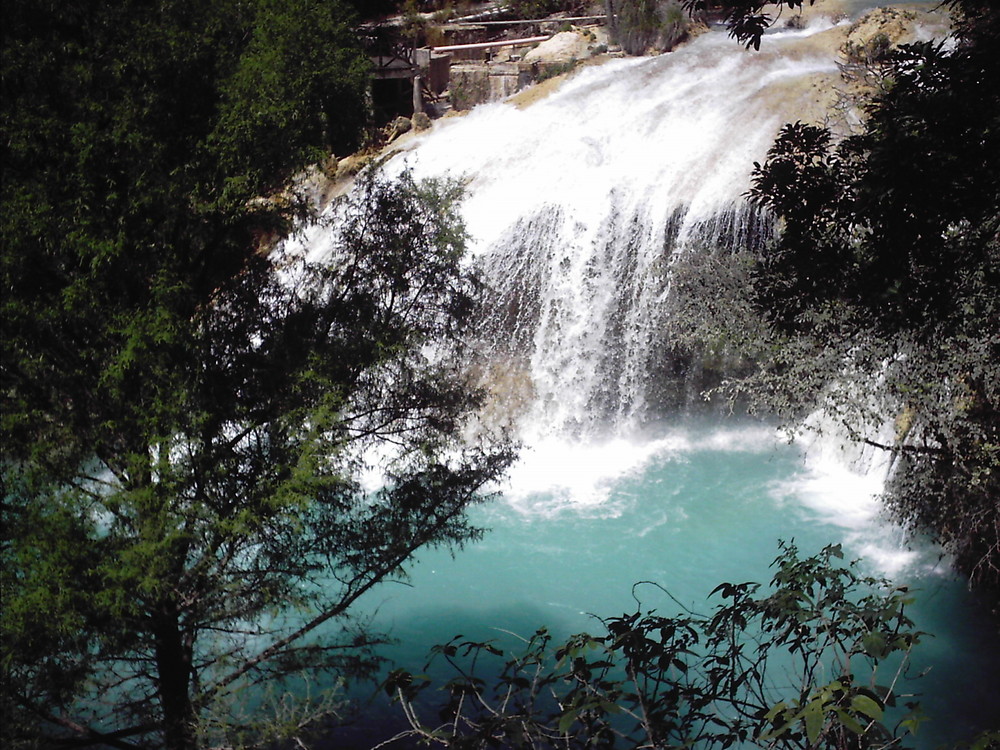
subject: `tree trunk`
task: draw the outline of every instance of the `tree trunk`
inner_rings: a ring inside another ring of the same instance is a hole
[[[609,30],[609,38],[614,43],[620,43],[618,39],[618,30],[616,13],[615,0],[605,0],[606,10],[606,23]]]
[[[156,666],[158,678],[158,691],[162,712],[165,747],[169,750],[195,750],[194,712],[190,694],[192,657],[191,649],[185,645],[176,610],[172,602],[163,605],[154,624]]]

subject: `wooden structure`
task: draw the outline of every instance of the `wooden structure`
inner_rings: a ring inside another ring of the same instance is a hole
[[[606,20],[606,16],[591,16],[556,19],[502,19],[503,9],[494,10],[456,20],[440,28],[463,29],[492,27],[487,38],[501,34],[500,27],[534,26],[533,30],[522,28],[521,33],[535,31],[533,35],[516,39],[501,39],[416,48],[414,38],[406,35],[401,25],[390,23],[369,24],[359,31],[374,68],[373,98],[378,116],[386,121],[395,116],[423,111],[424,103],[439,100],[442,94],[449,89],[451,63],[464,59],[490,59],[492,51],[502,48],[532,45],[551,39],[552,34],[540,33],[540,24]]]
[[[422,111],[424,98],[421,91],[421,71],[415,60],[415,51],[412,42],[403,36],[399,27],[383,24],[372,24],[361,29],[362,42],[373,64],[373,101],[378,119],[387,121],[398,115],[407,115]]]
[[[521,39],[505,40],[501,40],[489,42],[449,45],[431,48],[431,51],[440,53],[447,52],[452,52],[464,50],[489,50],[509,46],[520,46],[536,44],[550,39],[552,35],[540,35]]]

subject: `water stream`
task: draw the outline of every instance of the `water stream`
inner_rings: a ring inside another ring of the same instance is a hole
[[[597,626],[587,613],[614,615],[635,608],[630,588],[635,581],[656,580],[687,606],[705,612],[705,596],[721,580],[766,580],[778,539],[793,539],[805,553],[840,541],[868,572],[904,581],[918,591],[918,626],[936,634],[920,651],[921,664],[933,668],[923,684],[928,712],[935,717],[918,740],[927,749],[1000,716],[1000,657],[993,634],[935,549],[926,543],[907,546],[899,530],[879,518],[876,498],[887,467],[870,457],[854,457],[831,440],[788,445],[770,425],[686,414],[681,398],[664,387],[657,374],[669,365],[661,342],[672,258],[702,246],[747,247],[765,239],[767,227],[742,199],[754,160],[761,161],[781,124],[798,119],[822,120],[837,73],[827,25],[768,37],[760,53],[746,52],[722,33],[708,33],[668,56],[616,60],[580,70],[551,95],[524,108],[508,102],[482,106],[463,117],[438,121],[428,134],[411,139],[387,169],[411,169],[417,177],[448,174],[468,180],[464,214],[473,239],[471,251],[493,289],[480,355],[493,366],[492,384],[508,398],[497,410],[510,416],[525,447],[500,500],[475,511],[476,520],[493,531],[460,553],[426,552],[411,568],[410,586],[385,586],[371,594],[365,606],[400,643],[388,655],[417,670],[429,646],[461,633],[472,638],[509,638],[504,631],[530,634],[542,624],[562,635]],[[402,723],[379,714],[338,738],[338,747],[368,747]],[[647,605],[671,607],[649,590]]]
[[[837,73],[832,57],[774,42],[763,55],[747,52],[720,33],[707,35],[676,53],[654,58],[616,60],[580,71],[551,96],[524,108],[508,104],[483,105],[459,120],[438,123],[433,134],[412,143],[413,151],[396,159],[390,168],[406,164],[416,175],[451,174],[469,179],[465,213],[475,253],[492,288],[491,311],[482,324],[495,361],[524,368],[531,390],[531,410],[520,426],[533,438],[557,429],[587,432],[597,422],[625,432],[650,421],[663,398],[656,395],[657,373],[669,369],[662,360],[663,299],[669,295],[671,258],[695,246],[739,246],[761,241],[762,222],[742,201],[753,161],[763,156],[794,103],[814,99],[810,87]]]

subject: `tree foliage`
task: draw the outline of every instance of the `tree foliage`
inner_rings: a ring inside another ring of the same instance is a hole
[[[436,648],[433,657],[446,660],[456,676],[443,686],[447,699],[436,723],[425,723],[430,709],[417,700],[432,684],[426,676],[396,670],[384,688],[399,701],[412,728],[406,735],[453,748],[512,747],[553,748],[680,747],[725,748],[748,742],[771,748],[901,748],[920,720],[916,704],[889,716],[906,691],[900,681],[911,649],[921,638],[906,614],[908,592],[858,574],[853,566],[842,566],[840,546],[830,546],[814,557],[800,558],[794,545],[782,545],[769,590],[752,583],[721,584],[711,593],[722,598],[710,616],[688,612],[671,618],[641,610],[604,621],[604,635],[578,634],[553,649],[551,634],[541,629],[530,638],[521,654],[505,655],[494,644],[456,640]],[[498,679],[487,681],[482,678],[486,663],[500,661]]]
[[[84,745],[192,747],[205,713],[242,687],[305,672],[350,674],[370,668],[372,636],[343,619],[356,598],[384,578],[398,574],[413,551],[424,544],[459,544],[477,534],[463,514],[510,459],[504,448],[456,450],[457,436],[478,398],[449,363],[480,286],[459,263],[466,240],[455,210],[458,192],[454,184],[370,179],[335,211],[323,264],[273,250],[274,242],[314,209],[306,193],[286,187],[306,166],[359,138],[367,68],[341,2],[118,1],[99,5],[14,1],[4,11],[2,231],[3,566],[2,661],[5,746],[39,741]],[[369,468],[384,479],[380,489],[360,482]],[[372,467],[365,457],[377,449],[386,462]]]
[[[544,18],[550,14],[563,12],[574,14],[586,12],[586,3],[579,0],[507,0],[506,5],[516,18]]]
[[[1000,67],[995,51],[1000,32],[996,10],[967,3],[956,47],[933,42],[902,48],[890,58],[891,79],[868,107],[864,132],[834,145],[826,130],[800,124],[787,126],[756,173],[752,197],[782,218],[781,238],[762,257],[752,280],[759,307],[778,330],[797,346],[814,350],[838,369],[826,376],[840,381],[830,409],[856,436],[894,451],[900,459],[886,499],[898,516],[915,527],[932,531],[955,555],[959,567],[990,591],[1000,591],[1000,309],[1000,165],[991,155],[1000,152],[1000,102],[982,94],[1000,87]],[[872,440],[871,424],[888,414],[896,417],[895,435],[886,441]]]
[[[680,0],[682,5],[688,12],[700,14],[710,10],[720,13],[724,23],[729,30],[730,35],[746,46],[759,49],[762,37],[777,19],[768,12],[773,5],[773,11],[779,14],[786,8],[790,11],[803,8],[803,0]],[[815,0],[809,0],[809,5],[813,4]]]
[[[505,451],[450,456],[464,417],[478,401],[459,376],[424,353],[425,344],[453,340],[471,309],[475,284],[459,267],[462,234],[454,231],[452,204],[433,186],[372,182],[343,208],[330,266],[313,266],[286,257],[278,273],[268,265],[235,278],[189,321],[181,321],[165,352],[154,341],[140,355],[121,351],[103,378],[129,385],[128,396],[115,389],[89,405],[85,446],[61,456],[44,429],[36,442],[13,441],[5,457],[3,654],[7,700],[53,725],[82,727],[76,739],[142,737],[144,746],[162,732],[168,747],[189,746],[201,709],[244,685],[308,671],[352,674],[370,667],[369,635],[323,624],[343,616],[360,595],[388,576],[398,574],[415,549],[430,544],[460,544],[479,533],[465,522],[464,511],[509,462]],[[366,448],[389,444],[395,452],[383,489],[373,490],[359,484]],[[35,413],[72,435],[73,424],[58,423],[56,409],[35,401]],[[93,396],[64,385],[57,393],[67,399]],[[112,695],[110,713],[91,702]]]
[[[606,6],[612,38],[628,53],[637,55],[645,53],[651,49],[668,50],[686,37],[689,25],[688,18],[679,2],[672,0],[607,0]]]
[[[879,52],[868,76],[878,78],[857,134],[838,140],[826,129],[796,122],[783,128],[764,164],[756,165],[750,198],[764,214],[777,218],[778,234],[758,250],[734,254],[702,248],[677,262],[670,335],[675,344],[706,356],[723,380],[712,391],[798,426],[817,410],[824,417],[812,423],[832,428],[870,450],[891,452],[894,466],[884,499],[891,513],[917,533],[929,533],[944,545],[971,583],[993,599],[1000,590],[1000,391],[1000,244],[1000,168],[992,156],[999,148],[1000,114],[996,97],[982,97],[999,83],[997,13],[986,3],[956,3],[956,38]]]

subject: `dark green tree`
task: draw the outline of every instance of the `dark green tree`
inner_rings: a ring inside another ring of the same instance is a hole
[[[811,351],[814,359],[788,363],[783,377],[791,381],[809,367],[826,377],[825,404],[857,438],[894,452],[900,461],[885,498],[896,515],[916,529],[929,531],[955,555],[958,567],[995,596],[1000,590],[1000,163],[1000,99],[984,92],[1000,91],[1000,14],[986,3],[955,3],[960,20],[955,47],[930,42],[901,49],[880,64],[890,77],[868,106],[864,131],[837,144],[824,129],[798,124],[785,127],[764,164],[757,166],[752,196],[782,219],[782,233],[761,258],[752,280],[758,307],[799,356]],[[868,429],[887,414],[896,418],[895,435],[879,440]]]
[[[997,11],[988,2],[951,3],[956,25],[954,39],[891,50],[879,42],[866,50],[850,50],[844,68],[856,78],[852,65],[869,65],[863,77],[876,84],[864,107],[865,120],[856,135],[838,140],[826,129],[797,123],[784,128],[763,165],[756,165],[751,196],[780,231],[762,249],[733,255],[706,247],[676,263],[670,341],[684,353],[710,363],[719,382],[710,391],[796,426],[818,408],[855,442],[892,454],[894,469],[883,499],[893,515],[919,534],[929,533],[952,553],[958,569],[994,603],[1000,591],[1000,314],[1000,162],[1000,102],[992,93],[1000,82],[996,50],[1000,33]]]
[[[344,619],[352,603],[380,580],[399,574],[413,551],[426,544],[459,544],[476,534],[463,513],[510,459],[504,449],[458,449],[457,438],[477,399],[450,362],[480,287],[460,264],[465,238],[456,214],[456,186],[368,179],[327,225],[329,257],[317,265],[274,245],[315,208],[298,174],[334,149],[357,143],[363,121],[368,68],[341,3],[325,1],[44,3],[16,0],[4,6],[2,80],[2,400],[2,673],[3,744],[193,748],[208,715],[241,688],[307,672],[349,674],[370,667],[370,633],[350,630]],[[360,483],[368,468],[383,476],[381,489]]]
[[[993,156],[1000,146],[1000,101],[984,94],[1000,82],[996,49],[999,33],[997,11],[987,3],[952,3],[956,23],[954,39],[890,50],[880,43],[844,62],[871,66],[863,77],[876,83],[864,107],[865,122],[855,135],[838,140],[826,129],[797,123],[784,128],[763,165],[756,165],[751,197],[781,230],[759,251],[732,255],[704,248],[677,263],[671,341],[692,356],[707,358],[720,382],[713,391],[796,425],[818,408],[856,442],[893,455],[894,468],[884,499],[891,512],[917,533],[930,533],[952,553],[958,568],[994,602],[1000,587],[1000,390],[1000,309],[1000,244],[1000,166]]]

